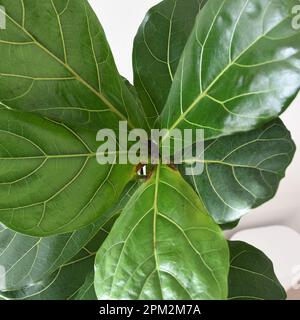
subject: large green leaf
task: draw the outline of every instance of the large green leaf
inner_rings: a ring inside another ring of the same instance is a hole
[[[226,224],[238,220],[252,209],[271,199],[275,194],[278,188],[280,181],[285,176],[285,171],[293,158],[295,151],[295,146],[292,140],[289,132],[279,119],[258,129],[248,132],[220,138],[206,142],[204,154],[204,159],[200,159],[196,161],[200,162],[204,164],[204,172],[199,175],[185,175],[185,171],[187,167],[194,166],[196,160],[186,160],[187,164],[181,167],[181,171],[186,179],[194,188],[202,199],[208,211],[218,224]]]
[[[98,229],[99,223],[89,226],[77,232],[44,238],[31,237],[19,234],[3,226],[0,227],[0,266],[6,271],[0,277],[0,281],[5,284],[0,290],[7,290],[18,289],[29,285],[47,277],[72,258],[95,234]]]
[[[158,167],[149,180],[138,189],[125,208],[110,234],[97,254],[95,265],[95,290],[99,299],[225,299],[227,295],[227,280],[229,261],[227,244],[220,229],[208,215],[199,199],[190,186],[180,177],[179,173],[167,167]]]
[[[64,274],[67,278],[72,277],[71,273],[73,269],[66,269],[66,266],[74,265],[74,261],[81,261],[93,257],[110,231],[116,219],[140,183],[135,181],[130,183],[125,189],[118,203],[99,220],[94,224],[74,233],[55,236],[44,238],[38,238],[22,235],[15,232],[4,227],[0,227],[0,265],[6,272],[0,275],[0,279],[2,294],[7,297],[15,298],[18,292],[29,292],[27,287],[34,287],[32,291],[34,299],[42,299],[47,292],[40,296],[41,287],[43,292],[48,290],[48,286],[52,281],[58,277],[62,279]],[[94,288],[94,277],[93,264],[88,264],[88,269],[84,269],[85,263],[78,265],[78,272],[83,272],[85,278],[74,276],[78,293],[72,291],[72,298],[82,300],[87,300],[96,299]],[[55,290],[65,286],[65,280],[58,280],[55,281]],[[53,291],[53,285],[50,285],[50,295],[55,298]],[[80,265],[83,266],[83,270],[80,269]],[[80,279],[79,286],[77,280]],[[11,297],[10,292],[14,292]],[[62,292],[66,289],[61,288]],[[58,297],[63,298],[60,294]],[[26,293],[23,298],[26,298]]]
[[[72,299],[79,300],[93,300],[97,299],[95,293],[94,284],[94,280],[95,274],[93,269],[87,275],[84,283],[77,293]],[[119,215],[127,204],[130,199],[141,183],[138,181],[134,181],[129,183],[124,191],[122,196],[119,202],[113,210],[114,216]],[[107,223],[103,229],[103,231],[106,231],[106,234],[102,241],[96,242],[97,247],[92,250],[93,251],[99,249],[99,242],[103,242],[111,230],[113,224]],[[91,242],[94,243],[94,241]]]
[[[78,291],[76,295],[74,296],[74,300],[97,300],[94,287],[94,270],[92,270],[86,277],[84,284],[81,287]]]
[[[71,261],[60,268],[54,273],[38,282],[16,290],[12,290],[4,292],[0,292],[0,296],[8,300],[68,300],[74,297],[84,284],[87,276],[93,269],[94,259],[95,254],[86,253],[79,258]]]
[[[4,226],[0,226],[0,265],[5,271],[0,277],[0,282],[5,280],[5,287],[0,288],[0,290],[8,290],[17,289],[28,286],[41,280],[48,277],[62,266],[73,258],[80,250],[85,249],[85,245],[101,230],[105,233],[103,227],[110,229],[111,224],[119,213],[119,210],[110,211],[93,224],[78,231],[71,233],[42,238],[28,236],[17,233],[9,229]]]
[[[129,120],[131,126],[143,127],[142,113],[119,75],[103,30],[96,16],[89,5],[87,0],[0,0],[0,4],[5,8],[6,16],[6,30],[0,30],[0,101],[8,108],[38,113],[56,120],[62,120],[66,123],[88,125],[97,129],[105,127],[118,128],[118,120]]]
[[[300,30],[292,29],[292,7],[300,2],[297,0],[214,0],[208,2],[200,12],[197,18],[195,27],[183,52],[167,102],[161,117],[161,127],[171,129],[177,128],[184,129],[204,129],[206,139],[210,139],[240,131],[247,131],[255,128],[277,117],[291,102],[298,92],[300,87]]]
[[[262,252],[256,248],[246,243],[238,241],[229,241],[229,246],[231,259],[230,263],[229,284],[229,299],[234,300],[282,300],[286,299],[286,292],[279,282],[274,272],[273,265],[269,258]]]
[[[150,125],[152,124],[160,114],[164,106],[183,50],[194,25],[196,17],[200,9],[206,2],[206,0],[165,0],[150,9],[139,29],[134,42],[133,58],[134,76],[134,84],[137,89]]]
[[[133,166],[129,165],[99,165],[96,160],[97,150],[96,134],[92,131],[70,127],[32,114],[1,110],[0,127],[0,221],[12,229],[27,234],[37,236],[46,236],[59,233],[71,232],[85,226],[97,220],[103,213],[114,205],[126,185],[135,173]]]

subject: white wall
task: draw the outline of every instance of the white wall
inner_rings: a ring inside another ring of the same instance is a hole
[[[105,31],[114,55],[117,64],[119,69],[119,72],[129,80],[132,81],[132,68],[131,59],[133,43],[133,40],[139,26],[149,8],[161,1],[159,0],[88,0],[97,14]]]

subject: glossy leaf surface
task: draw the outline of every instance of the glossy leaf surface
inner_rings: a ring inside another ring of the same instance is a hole
[[[129,120],[130,125],[139,127],[143,126],[141,111],[119,75],[103,30],[96,16],[92,10],[87,0],[70,1],[66,0],[1,0],[0,5],[5,8],[6,16],[6,29],[0,31],[0,100],[8,109],[20,110],[37,113],[70,124],[88,125],[96,129],[105,128],[117,129],[119,120]]]
[[[73,297],[85,282],[86,275],[93,269],[94,255],[90,255],[86,253],[85,256],[70,262],[48,277],[38,282],[26,287],[16,290],[4,292],[0,292],[0,296],[8,300],[71,300]]]
[[[134,86],[119,75],[102,27],[87,0],[0,0],[0,10],[5,9],[6,27],[0,31],[0,299],[78,300],[113,299],[197,300],[234,299],[284,299],[286,295],[275,274],[271,261],[259,250],[245,243],[226,241],[221,229],[234,228],[245,213],[273,198],[295,152],[295,146],[288,131],[280,120],[276,119],[288,106],[300,89],[300,30],[292,27],[293,9],[299,0],[164,0],[149,11],[139,30],[134,43]],[[114,164],[99,165],[96,158],[109,155],[100,151],[96,136],[99,129],[108,128],[118,133],[119,121],[127,120],[130,128],[160,127],[169,129],[162,139],[168,138],[172,129],[203,129],[205,136],[204,159],[195,160],[205,166],[202,175],[187,176],[184,170],[194,164],[195,159],[186,159],[177,172],[175,165],[149,164],[139,171],[140,166],[118,164],[119,151],[112,152]]]
[[[5,268],[6,272],[0,276],[1,284],[6,283],[0,289],[0,297],[2,290],[2,295],[8,299],[18,298],[23,299],[31,298],[36,299],[42,299],[59,297],[62,299],[71,298],[77,300],[92,300],[96,299],[94,287],[94,272],[93,268],[94,256],[96,252],[107,236],[120,213],[138,186],[139,182],[131,182],[126,187],[118,203],[110,210],[96,223],[74,233],[55,236],[44,238],[38,238],[21,235],[3,227],[0,231],[0,265]],[[74,281],[76,284],[68,284],[67,281]],[[79,277],[73,272],[82,273]],[[72,296],[65,294],[69,292],[73,293]]]
[[[96,293],[99,299],[226,299],[227,293],[228,252],[227,244],[220,229],[210,218],[191,187],[180,177],[179,173],[167,167],[158,167],[156,173],[143,185],[136,192],[125,208],[107,239],[97,254],[95,265],[95,285]]]
[[[286,299],[286,294],[284,289],[279,282],[274,272],[273,265],[269,258],[262,252],[256,248],[246,243],[238,241],[229,241],[230,255],[231,257],[229,279],[229,299],[234,300],[282,300]]]
[[[298,0],[216,0],[208,2],[200,12],[197,18],[195,27],[184,50],[167,102],[161,117],[161,127],[172,129],[203,129],[205,133],[205,139],[210,139],[237,132],[251,130],[273,119],[286,109],[298,92],[300,87],[300,30],[292,28],[292,7],[298,4]]]
[[[97,299],[94,288],[94,270],[92,270],[86,277],[84,284],[83,284],[74,298],[74,300],[97,300]]]
[[[0,290],[9,290],[22,288],[38,282],[43,279],[48,277],[55,272],[62,266],[69,261],[81,250],[87,250],[85,247],[93,237],[101,231],[106,235],[106,229],[110,229],[120,210],[114,210],[109,212],[93,224],[80,230],[65,234],[42,238],[28,236],[17,233],[3,226],[0,227],[0,264],[5,271],[4,273],[0,275],[2,282],[6,284]]]
[[[295,153],[295,146],[289,132],[279,119],[264,126],[260,129],[219,138],[215,140],[207,141],[205,146],[204,159],[199,161],[204,164],[204,172],[199,175],[193,175],[189,176],[185,175],[185,170],[191,163],[180,168],[186,179],[194,188],[202,199],[208,211],[218,224],[226,224],[238,220],[252,208],[254,208],[273,198],[278,188],[281,179],[285,176],[285,172]]]
[[[206,0],[164,0],[157,5],[150,9],[138,31],[137,35],[134,42],[133,61],[134,73],[134,83],[138,92],[148,119],[149,124],[153,124],[162,111],[169,93],[179,61],[180,57],[195,23],[195,19],[200,9],[206,2]]]
[[[21,288],[36,282],[50,275],[76,255],[87,243],[95,234],[99,228],[99,224],[93,224],[77,232],[44,238],[40,238],[23,235],[15,232],[3,226],[0,227],[0,265],[5,269],[5,273],[0,275],[2,286],[0,290],[9,290]]]
[[[96,133],[87,129],[77,129],[30,114],[2,110],[0,121],[0,137],[1,141],[0,150],[0,221],[12,229],[27,234],[37,236],[47,236],[59,233],[71,232],[85,226],[95,221],[107,210],[115,204],[124,188],[134,175],[134,168],[130,165],[99,165],[96,159],[97,152]]]

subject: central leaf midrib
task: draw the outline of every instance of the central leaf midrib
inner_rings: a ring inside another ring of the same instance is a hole
[[[119,151],[115,152],[103,152],[101,153],[97,152],[93,153],[71,154],[49,155],[26,156],[14,157],[0,157],[0,161],[3,160],[30,160],[41,159],[45,159],[74,158],[90,158],[99,156],[104,155],[102,156],[110,155],[131,154],[130,152],[126,151],[120,152],[122,151]]]
[[[154,198],[153,209],[153,249],[155,261],[156,270],[159,282],[159,283],[161,294],[162,300],[163,298],[163,294],[161,281],[160,276],[160,267],[157,250],[157,225],[158,205],[158,195],[160,179],[160,170],[161,168],[159,163],[156,169],[155,186]]]
[[[3,13],[19,28],[30,37],[35,44],[45,52],[53,58],[71,73],[75,78],[92,92],[114,113],[122,120],[127,121],[129,126],[133,128],[134,128],[134,126],[114,105],[102,94],[95,89],[87,82],[72,68],[49,50],[38,41],[35,38],[30,32],[23,27],[10,16],[5,12]]]

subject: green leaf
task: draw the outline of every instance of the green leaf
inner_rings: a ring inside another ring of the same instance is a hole
[[[138,95],[137,91],[134,85],[131,84],[130,81],[123,77],[122,78],[126,86],[131,93],[132,95],[135,99],[137,103],[141,106],[141,102]]]
[[[35,299],[43,298],[39,294],[41,286],[46,288],[59,274],[65,274],[67,278],[72,276],[65,269],[65,265],[73,265],[72,261],[79,261],[87,259],[95,255],[99,248],[109,233],[116,219],[138,186],[140,182],[133,181],[126,187],[117,205],[107,212],[104,217],[97,221],[96,223],[74,233],[55,236],[44,238],[37,238],[19,234],[2,226],[0,229],[0,266],[5,268],[6,272],[0,275],[1,284],[5,279],[5,289],[2,285],[0,289],[5,296],[9,295],[8,291],[13,291],[15,296],[16,293],[23,290],[27,291],[27,287],[34,287],[33,291]],[[78,293],[72,298],[82,300],[87,300],[96,299],[94,288],[94,276],[93,265],[86,271],[86,277],[82,286],[78,287]],[[55,289],[65,285],[65,281],[56,280],[55,283]]]
[[[0,226],[0,264],[6,272],[0,276],[2,280],[5,278],[5,290],[18,289],[30,285],[48,277],[63,265],[72,259],[81,249],[83,253],[90,252],[96,252],[99,248],[99,243],[102,243],[111,229],[115,221],[140,183],[134,181],[129,183],[126,187],[118,203],[93,224],[80,230],[75,232],[43,238],[32,237],[17,233],[9,229],[4,226]]]
[[[229,241],[230,257],[231,257],[229,278],[229,299],[234,300],[282,300],[286,299],[286,292],[279,282],[274,272],[273,265],[269,258],[262,252],[256,248],[246,243],[238,241]]]
[[[221,229],[232,228],[249,209],[257,207],[273,197],[295,152],[295,147],[289,133],[280,120],[274,121],[288,106],[300,89],[300,31],[292,28],[292,8],[299,0],[165,0],[150,10],[138,32],[134,46],[134,68],[136,88],[119,75],[102,27],[87,0],[0,0],[0,8],[5,8],[6,28],[0,31],[0,270],[0,299],[78,300],[113,299],[227,299],[253,299],[283,299],[287,296],[276,278],[271,261],[260,251],[244,243],[226,241]],[[203,163],[205,170],[201,176],[184,176],[184,169],[194,164],[194,159],[186,160],[179,172],[170,167],[147,165],[148,174],[143,184],[132,180],[137,174],[134,165],[118,165],[118,152],[114,153],[115,164],[100,165],[97,161],[99,144],[96,140],[97,129],[108,128],[118,131],[120,120],[128,120],[130,128],[142,128],[160,125],[170,130],[162,139],[167,139],[172,129],[205,129],[205,159],[195,161]]]
[[[162,111],[169,93],[178,64],[181,55],[190,34],[193,28],[197,14],[206,2],[206,0],[165,0],[150,9],[139,29],[134,42],[133,58],[134,76],[134,83],[136,87],[143,105],[149,123],[153,124]]]
[[[238,225],[240,221],[241,220],[238,220],[224,224],[221,224],[220,226],[223,231],[235,229]]]
[[[138,189],[125,208],[110,234],[97,254],[95,265],[95,288],[98,299],[225,299],[227,295],[227,279],[229,264],[227,244],[221,231],[208,215],[199,199],[190,186],[180,177],[179,173],[167,167],[158,167],[149,180]]]
[[[285,177],[285,171],[292,160],[295,153],[295,146],[289,132],[280,119],[266,125],[259,129],[248,132],[220,138],[206,142],[204,156],[205,160],[198,160],[204,163],[204,172],[199,175],[193,175],[189,176],[185,175],[185,170],[190,164],[182,166],[180,169],[185,178],[194,188],[202,199],[207,209],[210,214],[218,224],[226,224],[237,221],[251,209],[259,206],[274,197],[278,188],[280,181]]]
[[[167,102],[161,116],[161,127],[170,129],[204,129],[206,140],[233,133],[254,129],[275,118],[288,107],[299,91],[300,85],[300,30],[292,29],[292,7],[300,2],[297,0],[216,0],[208,2],[200,12],[197,18],[195,27],[183,52]]]
[[[86,279],[84,283],[74,298],[74,300],[97,300],[94,287],[94,271],[92,270],[86,277]]]
[[[135,173],[133,166],[129,165],[99,165],[96,160],[97,150],[96,133],[87,129],[81,129],[75,128],[36,116],[32,114],[1,110],[0,127],[0,221],[12,229],[32,236],[47,236],[59,233],[71,232],[85,226],[95,221],[116,203],[127,183],[131,180]]]
[[[84,257],[70,262],[48,277],[34,284],[28,286],[21,289],[4,292],[0,292],[0,296],[8,300],[68,300],[72,298],[82,286],[84,284],[87,274],[93,269],[94,255],[90,255],[86,254]]]
[[[101,224],[93,224],[77,232],[44,238],[31,237],[17,233],[3,226],[0,227],[0,266],[4,267],[6,272],[0,275],[0,279],[5,281],[5,289],[2,285],[2,290],[10,290],[24,287],[36,282],[50,275],[79,252],[95,234],[98,230]]]
[[[86,277],[86,279],[84,283],[74,298],[76,300],[97,300],[94,287],[94,280],[95,274],[93,269]],[[119,215],[127,204],[130,199],[141,183],[138,181],[133,181],[127,185],[119,202],[112,211],[114,212],[114,215]],[[102,243],[111,230],[113,224],[106,223],[104,230],[106,233],[105,237],[100,241],[96,242],[97,247],[93,249],[89,246],[88,247],[94,251],[99,249],[99,243]]]
[[[103,229],[104,225],[109,225],[110,221],[114,221],[119,212],[111,211],[93,224],[78,231],[71,233],[42,238],[28,236],[17,233],[9,229],[4,226],[0,226],[0,266],[5,269],[5,273],[0,275],[0,279],[5,281],[5,288],[0,288],[0,290],[8,290],[17,289],[28,286],[41,280],[48,277],[63,265],[72,259],[79,251],[83,249],[92,238],[98,233],[100,229],[107,234]],[[96,252],[99,247],[94,249]]]
[[[108,233],[104,230],[100,230],[96,236],[75,256],[71,260],[60,266],[60,268],[51,274],[36,282],[33,282],[23,287],[18,288],[14,290],[4,290],[0,291],[0,296],[7,300],[69,300],[74,298],[81,289],[91,271],[93,271],[93,266],[96,253],[89,250],[96,247],[98,249]]]
[[[71,1],[67,0],[0,0],[0,4],[6,9],[6,29],[0,31],[0,100],[8,109],[20,110],[37,113],[68,124],[88,125],[96,129],[103,128],[118,128],[119,120],[128,120],[131,126],[143,127],[142,110],[136,112],[139,108],[119,75],[103,30],[95,14],[86,0]]]

